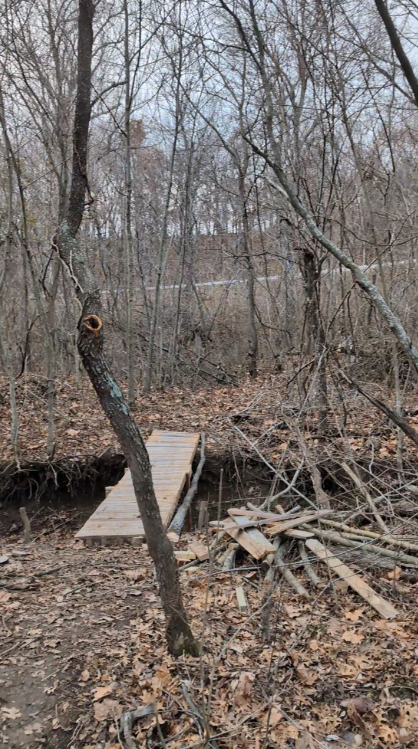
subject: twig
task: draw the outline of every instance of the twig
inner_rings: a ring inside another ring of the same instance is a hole
[[[404,553],[390,550],[377,545],[375,541],[369,541],[365,537],[363,543],[355,540],[349,539],[338,533],[316,528],[311,525],[303,525],[301,527],[311,532],[316,536],[327,541],[363,551],[388,557],[395,560],[395,562],[409,567],[418,567],[418,559]]]
[[[362,494],[369,506],[378,524],[386,534],[391,535],[389,530],[378,511],[373,500],[371,496],[362,482],[355,472],[349,467],[347,463],[343,462],[342,461],[341,466],[345,471]]]
[[[126,749],[137,749],[137,745],[132,736],[132,729],[135,722],[141,718],[151,714],[155,712],[155,707],[151,704],[142,708],[134,710],[127,711],[121,714],[119,721],[120,728],[122,732]]]
[[[200,712],[195,704],[191,698],[184,682],[181,685],[181,690],[185,700],[192,714],[199,731],[199,735],[206,735],[207,739],[207,743],[214,749],[218,749],[218,745],[216,741],[210,738],[209,728],[206,724]]]

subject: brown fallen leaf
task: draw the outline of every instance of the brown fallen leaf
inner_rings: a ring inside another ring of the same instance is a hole
[[[298,677],[301,682],[307,685],[311,685],[315,683],[318,678],[317,674],[316,674],[311,670],[307,668],[303,665],[300,665],[295,668]]]
[[[269,725],[273,727],[274,727],[282,720],[283,716],[280,710],[279,710],[274,706],[273,706],[270,712],[269,721]]]
[[[364,635],[360,633],[358,633],[351,631],[345,631],[342,635],[342,639],[353,644],[358,644],[364,640]]]
[[[14,707],[9,708],[5,707],[1,707],[1,711],[7,719],[14,720],[22,716],[20,710]]]
[[[90,677],[90,674],[88,670],[86,668],[81,674],[81,680],[84,682],[88,681]]]
[[[315,743],[313,737],[305,730],[295,741],[295,749],[315,749]]]
[[[341,706],[346,708],[348,712],[352,712],[354,710],[360,715],[362,715],[372,711],[376,704],[370,699],[366,697],[360,696],[351,699],[342,701]]]
[[[345,614],[345,618],[350,621],[355,622],[356,622],[362,617],[364,609],[357,609],[353,611],[347,611]]]
[[[400,577],[402,572],[402,569],[396,566],[395,565],[394,569],[387,574],[387,578],[390,580],[395,580],[395,581],[399,580]]]
[[[112,693],[112,689],[110,685],[105,685],[107,686],[100,687],[97,689],[93,698],[93,702],[95,702],[111,694]]]
[[[110,718],[114,719],[120,717],[122,710],[122,705],[117,701],[113,699],[104,699],[103,702],[96,702],[94,705],[94,716],[97,721],[104,721]]]
[[[238,681],[237,686],[235,690],[234,697],[234,705],[241,707],[247,704],[249,700],[251,694],[252,686],[255,676],[253,673],[243,671],[240,675]]]

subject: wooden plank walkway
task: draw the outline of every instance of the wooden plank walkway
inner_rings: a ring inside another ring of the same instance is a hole
[[[154,430],[146,444],[150,458],[154,487],[164,527],[167,528],[171,520],[186,482],[190,479],[193,459],[196,453],[200,437],[199,433],[190,433]],[[134,493],[130,472],[128,469],[120,482],[114,487],[81,529],[76,534],[76,538],[88,541],[99,541],[109,539],[144,539],[144,530]]]

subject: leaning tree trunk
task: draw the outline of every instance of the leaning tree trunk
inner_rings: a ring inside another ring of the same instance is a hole
[[[171,544],[165,533],[153,487],[149,457],[139,429],[132,418],[121,391],[111,373],[103,354],[103,328],[101,319],[93,312],[82,317],[79,326],[78,348],[82,361],[100,401],[102,407],[111,424],[120,443],[130,469],[136,498],[144,527],[147,545],[156,569],[157,578],[166,621],[167,642],[170,652],[176,655],[186,652],[198,654],[182,603],[178,571]],[[93,296],[85,303],[85,309],[98,309]]]
[[[78,351],[104,411],[121,445],[130,469],[136,498],[144,527],[146,540],[155,568],[166,622],[167,642],[170,652],[176,656],[184,652],[196,654],[198,649],[191,631],[183,604],[177,566],[172,547],[165,533],[153,487],[149,457],[140,432],[131,415],[128,407],[103,355],[103,326],[101,318],[101,297],[91,273],[88,256],[76,238],[82,221],[87,183],[87,154],[89,125],[91,113],[91,73],[93,33],[94,0],[79,0],[77,92],[73,136],[73,157],[71,189],[68,210],[57,232],[54,242],[61,258],[70,273],[82,311],[79,327]]]

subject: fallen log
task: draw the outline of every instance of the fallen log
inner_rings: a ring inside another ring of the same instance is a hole
[[[178,509],[168,529],[169,534],[174,534],[180,536],[184,522],[198,487],[198,483],[202,472],[205,461],[205,434],[202,432],[201,437],[200,458],[199,463],[195,472],[189,489],[182,503]]]

